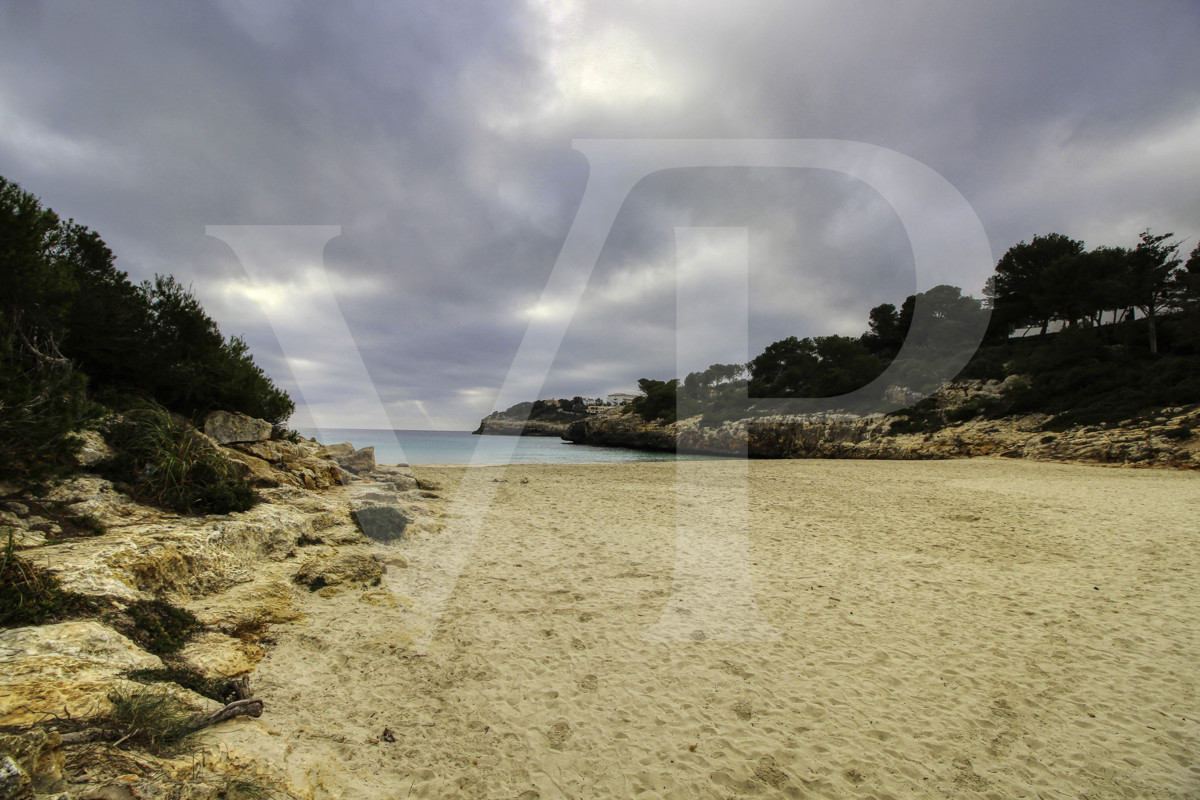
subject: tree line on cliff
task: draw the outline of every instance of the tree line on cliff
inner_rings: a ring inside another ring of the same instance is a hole
[[[97,233],[42,206],[38,198],[0,176],[0,388],[0,479],[33,480],[49,474],[78,445],[71,434],[100,413],[99,403],[119,407],[141,398],[195,420],[214,409],[236,411],[277,423],[286,420],[294,408],[293,402],[255,363],[243,339],[224,336],[191,291],[166,274],[135,285],[115,265],[115,256]]]
[[[954,342],[954,325],[966,331],[990,313],[984,340],[958,378],[1001,381],[1014,375],[1001,399],[972,407],[972,413],[994,416],[1030,412],[1052,413],[1060,425],[1119,421],[1153,408],[1200,402],[1200,244],[1184,263],[1172,234],[1153,234],[1147,229],[1133,248],[1099,247],[1088,251],[1083,242],[1054,232],[1013,246],[1001,257],[980,301],[944,284],[905,299],[899,307],[887,302],[870,309],[867,330],[859,336],[789,337],[773,343],[746,364],[715,364],[682,380],[640,379],[641,396],[626,409],[644,419],[668,422],[702,413],[705,426],[746,415],[746,397],[753,398],[838,397],[867,385],[887,369],[910,337],[915,312],[938,319],[940,341],[912,342],[937,363],[937,348]],[[905,375],[907,388],[923,388],[921,374]],[[927,417],[927,406],[897,413]],[[1033,335],[1013,337],[1021,329]]]

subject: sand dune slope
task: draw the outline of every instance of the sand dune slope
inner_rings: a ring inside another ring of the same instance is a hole
[[[354,798],[453,797],[525,798],[892,797],[1087,798],[1200,796],[1200,474],[981,460],[926,463],[815,461],[693,463],[679,492],[671,463],[474,468],[475,485],[504,478],[451,510],[444,529],[395,546],[410,566],[388,570],[386,587],[304,598],[307,623],[283,628],[256,681],[269,710],[261,723],[275,730],[291,770],[307,773],[319,796]],[[428,599],[433,576],[454,577],[449,556],[473,503],[487,516],[439,621]],[[425,468],[419,473],[442,484],[450,501],[462,468]],[[695,546],[677,546],[677,518],[685,521]],[[417,643],[438,622],[422,656]]]

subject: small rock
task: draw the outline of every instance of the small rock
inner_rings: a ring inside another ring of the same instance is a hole
[[[320,458],[338,459],[351,456],[355,450],[354,446],[349,442],[338,443],[326,445],[316,452],[316,456]]]
[[[395,505],[369,505],[351,511],[351,516],[355,523],[367,537],[375,541],[384,542],[392,542],[402,538],[409,523],[409,518]]]
[[[346,582],[371,583],[381,580],[382,572],[379,563],[368,553],[350,551],[338,553],[332,556],[316,554],[305,561],[297,572],[295,582],[314,588],[333,586]]]
[[[334,460],[345,469],[355,474],[361,475],[373,471],[376,466],[373,446],[369,446],[354,451],[350,456],[339,459],[335,458]]]
[[[81,448],[71,458],[75,465],[81,467],[89,467],[103,460],[110,458],[115,454],[113,450],[104,440],[99,432],[91,430],[85,430],[74,434],[83,441]]]

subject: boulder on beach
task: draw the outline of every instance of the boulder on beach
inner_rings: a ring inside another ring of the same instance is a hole
[[[203,432],[219,444],[266,441],[271,438],[273,427],[271,423],[236,412],[214,411],[205,418]]]
[[[373,445],[357,449],[349,442],[343,442],[322,447],[317,453],[318,457],[327,458],[332,460],[344,469],[357,475],[361,475],[373,471],[376,465]]]

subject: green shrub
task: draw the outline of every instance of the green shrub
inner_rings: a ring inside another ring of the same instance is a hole
[[[16,627],[30,625],[37,625],[95,612],[95,603],[88,597],[62,589],[59,579],[33,566],[16,554],[13,533],[10,529],[7,533],[7,541],[0,556],[0,627]]]
[[[163,408],[154,404],[145,404],[125,413],[121,420],[108,428],[108,439],[119,455],[99,467],[107,476],[124,484],[135,498],[183,513],[219,514],[247,510],[259,500],[257,494],[238,477],[233,464],[187,423],[173,417]]]
[[[134,372],[133,387],[148,393],[169,409],[195,418],[215,409],[236,411],[274,423],[285,421],[294,409],[294,404],[253,361],[245,341],[237,337],[225,339],[214,320],[209,317],[191,291],[169,276],[160,276],[137,287],[147,316],[144,322],[148,340],[145,347],[139,348],[145,360]]]
[[[41,419],[52,422],[73,412],[68,407],[82,398],[83,374],[99,397],[136,391],[175,411],[195,418],[213,409],[236,411],[277,423],[285,420],[295,408],[291,400],[254,362],[243,339],[224,336],[188,288],[165,275],[135,286],[116,266],[115,256],[98,234],[41,206],[40,199],[0,176],[0,340],[11,325],[21,324],[25,338],[0,342],[0,417],[22,409],[29,398],[42,399]],[[12,350],[12,342],[35,343],[33,348],[58,360],[58,352],[81,373],[76,378],[32,374],[23,366],[14,371],[3,350]],[[41,388],[59,382],[66,391],[43,392]],[[8,433],[0,428],[0,444]],[[55,348],[40,346],[53,341]],[[20,402],[12,404],[10,393]]]
[[[643,394],[621,409],[621,414],[634,414],[649,422],[658,421],[670,424],[676,421],[677,399],[679,380],[675,379],[666,382],[643,378],[638,380],[638,385]]]
[[[156,755],[176,755],[191,748],[189,740],[198,730],[196,723],[197,715],[180,700],[163,690],[147,687],[115,691],[109,695],[111,709],[96,722],[128,733],[124,740],[133,746]]]
[[[272,429],[271,439],[275,441],[285,441],[294,444],[300,444],[306,440],[297,431],[285,427],[279,424],[275,424]]]
[[[945,415],[946,420],[952,422],[961,422],[973,419],[979,416],[992,417],[1003,414],[1007,406],[1001,398],[986,396],[975,396],[962,405],[946,410]]]
[[[125,612],[131,624],[124,631],[136,642],[148,651],[157,655],[170,655],[179,651],[188,640],[201,626],[197,619],[188,611],[161,600],[134,601]]]
[[[82,441],[72,433],[96,417],[96,409],[85,397],[86,380],[69,360],[61,356],[52,340],[38,337],[38,332],[7,319],[0,308],[0,480],[11,480],[23,486],[36,486],[70,472],[69,457],[78,452]]]
[[[942,427],[944,421],[935,400],[927,397],[912,406],[899,410],[890,415],[893,419],[888,431],[889,435],[924,433],[937,430]]]
[[[396,541],[402,539],[409,521],[401,511],[393,506],[368,506],[352,511],[351,516],[356,526],[369,538],[376,541],[387,542]]]

